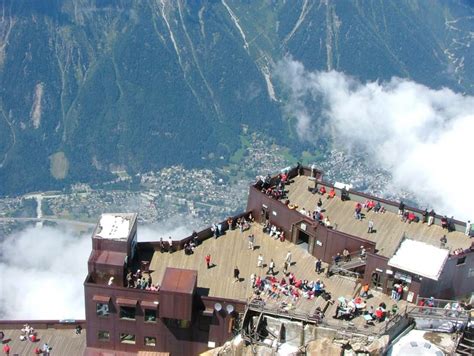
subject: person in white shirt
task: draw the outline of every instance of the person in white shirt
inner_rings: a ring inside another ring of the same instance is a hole
[[[263,261],[264,263],[263,255],[261,254],[259,254],[257,262],[257,267],[262,268],[263,268]]]
[[[326,216],[324,220],[324,225],[329,228],[331,227],[331,222],[328,216]]]
[[[168,241],[169,247],[169,251],[172,252],[172,244],[173,246],[172,238],[170,235]]]

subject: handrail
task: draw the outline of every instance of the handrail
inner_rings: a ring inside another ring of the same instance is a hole
[[[468,321],[469,317],[469,313],[463,309],[458,310],[458,309],[454,310],[450,309],[440,308],[425,306],[415,306],[406,312],[410,315],[415,316],[422,316],[432,318],[436,318],[454,320],[452,319],[459,320]]]
[[[397,314],[383,324],[382,324],[375,328],[367,329],[346,324],[339,320],[317,318],[310,314],[290,310],[284,311],[279,310],[280,308],[274,308],[267,306],[263,300],[253,300],[248,303],[248,307],[256,311],[268,313],[286,318],[292,318],[316,324],[318,326],[323,326],[333,328],[337,330],[344,330],[351,333],[366,336],[373,336],[375,335],[379,337],[385,334],[388,330],[394,326],[404,318],[407,317],[407,314]]]

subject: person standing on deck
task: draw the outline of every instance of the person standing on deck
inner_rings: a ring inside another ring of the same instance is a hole
[[[321,259],[318,259],[315,264],[315,270],[318,274],[321,273],[322,263]]]
[[[291,264],[291,259],[292,255],[290,251],[288,251],[286,257],[285,256],[285,261],[288,265],[289,267]]]
[[[403,215],[405,211],[405,205],[402,200],[401,202],[400,200],[398,213],[399,216],[403,216]]]
[[[240,282],[240,277],[239,279],[240,272],[237,266],[236,267],[235,265],[233,274],[234,276],[234,282]]]
[[[169,252],[172,253],[172,247],[173,245],[172,238],[170,235],[168,239],[169,248]]]
[[[373,232],[374,222],[371,220],[369,220],[368,225],[368,233],[372,233]]]
[[[254,244],[255,238],[253,234],[250,234],[248,238],[248,248],[252,250],[254,250]]]
[[[252,288],[255,288],[255,285],[257,276],[253,273],[252,273],[250,277],[250,282],[252,283],[250,283]]]
[[[428,222],[428,226],[431,226],[434,222],[435,216],[436,214],[432,208],[430,212],[429,211]]]
[[[422,222],[423,224],[428,222],[428,212],[426,208],[425,208],[423,212],[422,213]]]
[[[262,268],[263,268],[264,259],[262,254],[259,254],[257,261],[257,267]]]
[[[208,270],[210,268],[211,256],[209,253],[208,255],[206,255],[205,259],[207,267]]]
[[[470,233],[472,224],[471,223],[469,219],[466,224],[465,234],[466,236],[470,236]]]
[[[275,265],[273,259],[271,259],[269,266],[269,268],[266,274],[270,274],[273,275],[275,274],[274,269]]]

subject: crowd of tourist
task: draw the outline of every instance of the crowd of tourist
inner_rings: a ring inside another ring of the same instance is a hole
[[[276,240],[280,239],[281,242],[285,241],[285,238],[284,231],[280,228],[275,225],[272,224],[267,220],[264,224],[262,231],[267,234],[272,238]]]
[[[35,329],[27,323],[23,325],[23,326],[20,330],[20,335],[19,337],[20,341],[29,341],[33,343],[38,343],[40,340],[37,335],[37,333]],[[0,331],[0,341],[3,345],[3,353],[6,355],[10,355],[10,352],[12,352],[12,348],[10,347],[9,342],[12,339],[5,338],[5,335],[3,331]],[[33,354],[40,355],[49,356],[52,349],[48,343],[44,343],[41,348],[38,346],[33,349]],[[18,355],[15,352],[14,355]]]
[[[269,175],[265,177],[260,177],[262,176],[257,177],[257,181],[254,185],[255,187],[265,194],[275,199],[283,199],[285,196],[285,186],[288,182],[288,172],[282,172],[277,177],[273,178]]]
[[[262,278],[253,273],[250,278],[250,282],[254,293],[254,298],[261,299],[278,299],[285,296],[290,298],[293,303],[297,302],[300,298],[312,299],[321,296],[326,300],[330,299],[330,294],[326,292],[324,283],[319,279],[310,281],[305,279],[299,279],[291,272],[279,279],[272,275]]]
[[[32,342],[36,342],[37,340],[37,334],[34,328],[28,324],[25,324],[21,330],[20,339],[22,341],[29,340]]]
[[[128,270],[126,277],[127,288],[131,288],[140,289],[152,291],[157,291],[161,288],[159,284],[153,284],[151,274],[150,272],[142,272],[139,268],[134,274],[131,270]],[[148,276],[143,275],[146,273]]]
[[[403,284],[402,282],[398,281],[393,284],[391,295],[391,299],[398,301],[401,299],[402,299],[404,293],[408,292],[408,288],[407,284]]]
[[[364,300],[360,297],[353,298],[349,300],[342,296],[338,298],[338,304],[336,308],[334,318],[339,319],[350,320],[361,313],[361,310],[365,308],[366,304]]]

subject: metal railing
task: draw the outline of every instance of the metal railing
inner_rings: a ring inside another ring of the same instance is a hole
[[[436,299],[432,298],[417,297],[417,306],[412,306],[406,311],[410,316],[419,317],[423,317],[437,319],[453,320],[467,322],[469,318],[469,312],[462,308],[461,304],[457,301],[453,300]]]
[[[397,313],[392,317],[381,323],[370,328],[367,328],[362,325],[357,326],[352,323],[340,320],[329,318],[323,318],[323,316],[317,316],[291,309],[287,310],[276,306],[268,305],[262,300],[253,300],[248,302],[248,308],[255,311],[260,312],[279,317],[298,320],[341,331],[346,334],[351,334],[365,336],[376,336],[380,337],[388,332],[400,322],[408,317],[407,313]]]
[[[311,322],[314,323],[319,323],[322,319],[307,313],[297,311],[293,306],[288,309],[285,307],[274,306],[268,305],[263,301],[259,301],[253,300],[248,305],[249,308],[256,311],[263,312],[277,316]]]

